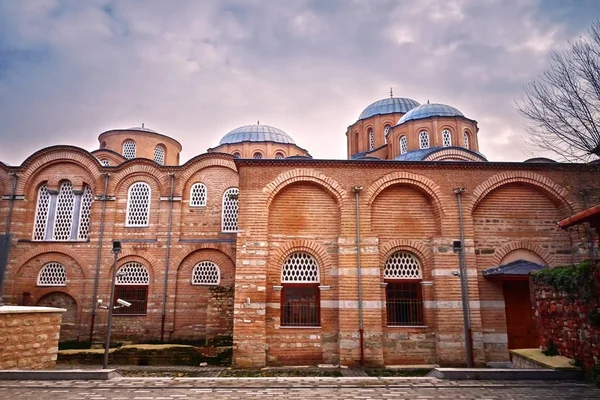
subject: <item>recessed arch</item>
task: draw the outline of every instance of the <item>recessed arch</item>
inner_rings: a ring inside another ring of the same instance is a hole
[[[534,243],[524,240],[519,241],[513,241],[505,244],[495,251],[492,260],[492,265],[495,266],[499,265],[506,256],[510,253],[517,250],[527,250],[533,253],[543,260],[546,264],[550,266],[555,265],[555,260],[553,255],[549,251]]]
[[[324,189],[336,199],[338,207],[341,208],[343,200],[346,196],[346,192],[337,181],[313,169],[295,169],[297,170],[288,171],[279,175],[272,181],[266,185],[263,191],[267,196],[266,201],[267,208],[269,208],[273,200],[280,191],[285,187],[293,183],[300,182],[314,182]]]
[[[430,248],[419,242],[407,239],[400,239],[387,242],[382,246],[379,255],[379,259],[381,267],[381,275],[383,279],[383,267],[391,255],[399,251],[403,251],[413,253],[420,261],[422,270],[423,278],[428,279],[430,275],[433,263],[433,254]]]
[[[323,280],[326,276],[325,271],[331,269],[331,259],[326,250],[322,245],[314,241],[302,239],[303,240],[294,240],[287,242],[273,251],[271,266],[271,268],[276,268],[278,272],[286,260],[292,253],[303,252],[308,254],[314,257],[319,267],[320,273],[321,284],[323,284]]]

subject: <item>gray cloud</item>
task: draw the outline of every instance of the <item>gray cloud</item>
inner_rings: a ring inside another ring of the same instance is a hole
[[[522,121],[514,109],[513,100],[520,97],[522,86],[543,70],[550,50],[565,46],[566,40],[583,34],[600,9],[596,1],[418,1],[200,1],[100,1],[54,0],[21,2],[0,0],[0,138],[0,160],[16,165],[34,151],[53,144],[74,144],[91,150],[97,148],[96,136],[105,130],[142,124],[178,139],[184,145],[183,161],[217,144],[220,137],[237,126],[260,122],[281,128],[293,136],[298,144],[320,158],[345,158],[345,130],[370,102],[386,97],[391,85],[396,95],[451,104],[479,122],[481,150],[492,160],[521,160],[530,156],[523,150]]]

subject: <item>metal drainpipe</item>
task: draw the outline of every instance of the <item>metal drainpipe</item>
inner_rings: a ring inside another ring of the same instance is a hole
[[[360,231],[359,197],[359,193],[362,189],[362,186],[356,185],[352,188],[355,193],[356,219],[356,231],[357,253],[357,263],[358,285],[358,301],[359,323],[359,334],[360,356],[360,365],[364,366],[364,336],[363,315],[362,292],[362,284],[361,261]]]
[[[100,272],[102,249],[102,245],[104,232],[105,218],[105,214],[107,199],[107,192],[110,173],[104,172],[104,190],[101,198],[102,202],[102,208],[98,244],[96,267],[93,291],[91,324],[90,331],[89,342],[92,344],[95,326],[96,308]]]
[[[13,177],[13,181],[11,197],[9,207],[9,209],[6,222],[6,228],[5,233],[7,236],[10,232],[10,228],[12,217],[12,215],[14,204],[16,193],[17,184],[18,178],[18,173],[14,172],[13,172],[9,174]],[[1,298],[0,301],[1,303]]]
[[[161,342],[165,341],[164,340],[164,335],[166,315],[167,289],[168,291],[168,278],[170,258],[171,237],[172,231],[172,216],[173,208],[174,186],[174,179],[175,177],[173,173],[169,174],[170,178],[170,190],[169,203],[168,226],[167,236],[166,251],[166,262],[164,282],[163,301],[162,307],[161,326]]]
[[[2,256],[6,257],[0,261],[0,306],[4,305],[3,300],[3,291],[5,283],[5,275],[9,260],[11,245],[10,227],[11,223],[13,208],[15,199],[18,176],[19,175],[16,172],[10,173],[13,177],[13,184],[11,197],[10,201],[9,210],[7,217],[6,224],[6,240],[8,240],[8,248],[7,253]]]
[[[472,368],[474,364],[472,342],[472,334],[470,316],[470,311],[468,289],[468,277],[466,265],[464,232],[462,211],[461,194],[465,192],[467,188],[457,188],[453,190],[457,197],[459,216],[459,223],[461,243],[461,248],[459,256],[460,271],[461,293],[464,324],[464,332],[467,361],[467,367]]]

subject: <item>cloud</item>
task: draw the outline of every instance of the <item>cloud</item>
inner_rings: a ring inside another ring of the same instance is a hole
[[[173,137],[183,143],[182,161],[204,152],[232,128],[258,121],[281,128],[293,136],[297,143],[319,158],[345,158],[345,130],[368,104],[385,97],[392,85],[395,95],[452,105],[480,123],[479,140],[482,152],[491,160],[522,160],[530,155],[523,150],[523,123],[512,105],[526,83],[544,70],[550,50],[564,45],[567,39],[583,34],[600,8],[594,0],[575,2],[520,0],[508,7],[504,1],[311,1],[162,1],[58,0],[17,2],[0,0],[0,161],[18,165],[34,151],[53,144],[73,144],[92,150],[98,147],[97,135],[105,130],[142,124]]]

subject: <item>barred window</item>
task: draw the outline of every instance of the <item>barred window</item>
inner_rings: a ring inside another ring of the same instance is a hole
[[[369,149],[370,151],[374,149],[375,147],[375,142],[374,133],[372,129],[370,129],[368,130],[369,144]]]
[[[161,145],[157,145],[154,150],[154,161],[158,163],[160,165],[164,165],[165,157],[165,148]]]
[[[469,149],[469,136],[467,132],[464,132],[464,147],[467,149]]]
[[[387,326],[418,326],[424,324],[423,311],[422,286],[421,284],[422,274],[421,268],[418,260],[413,254],[400,251],[392,254],[387,261],[384,272],[384,278],[387,283],[386,288],[386,304]]]
[[[131,262],[122,266],[117,272],[117,278],[115,286],[115,293],[113,306],[119,306],[116,299],[121,299],[133,304],[129,307],[121,307],[114,310],[114,313],[118,315],[145,315],[147,311],[149,276],[148,270],[141,263],[135,262]]]
[[[401,136],[400,139],[400,154],[405,154],[407,151],[407,140],[406,136]]]
[[[222,202],[222,232],[233,232],[237,231],[238,227],[238,196],[239,192],[238,188],[229,188],[224,192]]]
[[[263,158],[262,153],[258,152],[255,152],[253,156],[254,159],[261,159]]]
[[[136,157],[136,143],[132,140],[128,140],[123,143],[123,156],[127,159],[132,159]]]
[[[421,149],[425,149],[429,148],[429,136],[427,132],[425,131],[421,131],[419,135],[419,139],[420,147]]]
[[[37,284],[39,286],[66,286],[67,279],[66,275],[66,271],[63,265],[57,262],[51,262],[44,265],[41,269],[38,275]]]
[[[301,252],[292,253],[285,261],[282,270],[281,280],[283,285],[281,297],[281,326],[320,326],[320,301],[319,280],[319,269],[316,260],[309,254]]]
[[[218,266],[214,263],[209,261],[202,261],[193,268],[192,274],[192,285],[219,285],[220,281],[220,270]]]
[[[144,182],[136,182],[129,187],[128,194],[126,216],[126,226],[147,226],[149,225],[151,190],[150,186]]]
[[[101,165],[106,167],[110,166],[110,161],[107,159],[102,159],[101,161],[100,159]]]
[[[284,154],[279,152],[275,154],[275,159],[282,159],[284,158]]]
[[[74,193],[72,182],[66,181],[60,185],[58,193],[50,193],[46,184],[42,185],[38,192],[38,199],[34,223],[33,236],[33,240],[40,241],[88,241],[90,221],[90,215],[92,200],[92,192],[90,187],[84,186],[83,193],[79,194]]]
[[[190,206],[195,207],[206,206],[207,202],[207,190],[206,186],[202,183],[196,183],[191,186],[190,192]]]
[[[442,131],[442,141],[443,147],[447,147],[452,146],[451,136],[451,132],[448,130],[446,129]]]

